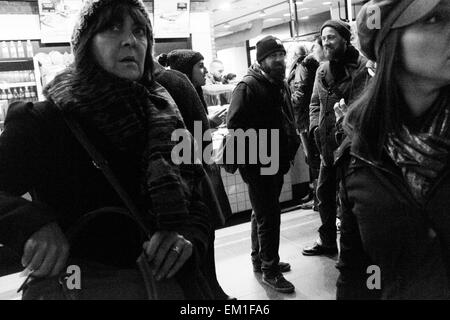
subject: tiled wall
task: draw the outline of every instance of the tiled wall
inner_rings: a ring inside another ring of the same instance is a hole
[[[252,208],[249,197],[247,185],[243,181],[241,176],[238,171],[234,174],[230,174],[226,172],[222,167],[221,172],[222,178],[228,197],[231,207],[233,213],[241,212],[247,210],[251,210]],[[283,185],[280,197],[280,202],[292,200],[292,194],[291,175],[289,171],[284,178],[284,185]]]

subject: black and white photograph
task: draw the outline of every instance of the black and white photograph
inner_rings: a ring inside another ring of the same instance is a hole
[[[153,300],[166,319],[273,319],[299,308],[307,301],[338,301],[417,300],[450,300],[450,0],[0,0],[0,300]]]

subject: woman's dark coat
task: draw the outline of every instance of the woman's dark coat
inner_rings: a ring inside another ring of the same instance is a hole
[[[194,122],[201,122],[202,128],[202,137],[210,127],[206,112],[202,102],[195,89],[185,74],[175,70],[166,70],[158,64],[155,65],[155,78],[170,94],[176,103],[179,109],[186,127],[195,138],[194,126]],[[210,165],[205,164],[204,167],[212,181],[217,199],[220,205],[221,212],[213,214],[214,226],[223,226],[226,219],[232,215],[230,204],[221,177],[220,169],[216,164]],[[211,141],[202,141],[204,150],[211,142]]]
[[[0,136],[0,242],[21,254],[26,240],[43,226],[51,222],[57,222],[65,232],[75,224],[82,215],[99,208],[114,206],[124,207],[121,200],[69,130],[56,106],[48,102],[33,103],[16,103],[11,105],[5,122],[5,130]],[[92,143],[100,148],[113,171],[138,206],[142,207],[143,202],[140,196],[139,184],[140,172],[139,157],[134,157],[109,146],[107,141],[94,135],[89,135]],[[117,241],[100,252],[107,260],[117,256],[117,261],[101,261],[121,265],[132,262],[142,249],[142,238],[136,230],[129,232],[133,227],[120,218],[111,217],[102,230],[114,231],[125,229],[115,237]],[[192,217],[190,224],[182,227],[181,234],[191,241],[200,253],[205,252],[208,245],[210,233],[210,224],[206,216]],[[34,197],[32,203],[19,197],[28,192]]]
[[[394,299],[448,299],[450,284],[449,280],[450,268],[450,164],[447,165],[424,205],[419,204],[413,197],[405,182],[401,172],[388,156],[379,161],[371,158],[364,143],[347,139],[338,150],[338,159],[337,163],[341,178],[340,198],[342,203],[342,215],[339,264],[340,275],[337,285],[337,299],[366,299],[371,298]],[[369,266],[378,266],[381,274],[381,290],[369,290],[366,282],[375,283],[368,278],[375,272],[367,269]]]

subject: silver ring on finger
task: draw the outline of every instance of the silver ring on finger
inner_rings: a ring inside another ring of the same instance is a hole
[[[177,255],[180,255],[181,253],[181,248],[177,246],[172,246],[170,250],[171,250],[177,253]]]

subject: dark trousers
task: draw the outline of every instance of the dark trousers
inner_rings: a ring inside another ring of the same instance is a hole
[[[210,241],[209,247],[204,259],[202,267],[204,275],[208,283],[213,295],[215,300],[223,300],[227,299],[228,295],[224,292],[218,281],[216,273],[215,256],[214,244],[215,236],[213,231]]]
[[[244,181],[248,186],[249,195],[253,210],[251,218],[251,233],[252,251],[251,255],[253,264],[261,264],[261,268],[265,276],[271,277],[277,275],[279,272],[278,264],[280,259],[278,254],[280,238],[280,220],[281,210],[279,200],[280,193],[283,185],[284,175],[280,173],[272,176],[268,176],[260,175],[260,170],[247,170],[243,168],[239,170]]]
[[[336,226],[336,214],[337,210],[336,195],[336,170],[334,166],[326,166],[322,161],[320,168],[317,189],[318,207],[322,224],[319,230],[320,238],[324,246],[336,246],[337,231]]]
[[[320,159],[320,154],[315,142],[314,137],[312,134],[308,136],[306,132],[300,134],[302,144],[301,144],[305,157],[306,163],[308,164],[310,176],[310,182],[312,182],[318,178],[319,174],[321,160]]]

